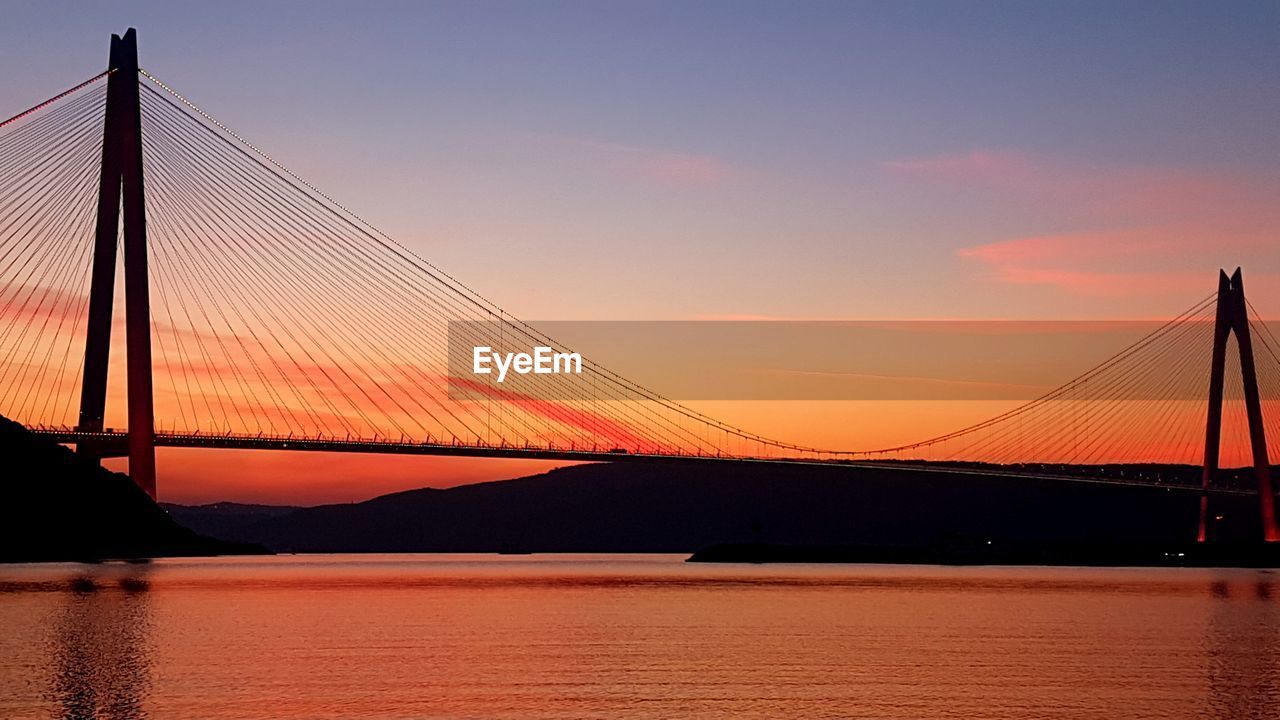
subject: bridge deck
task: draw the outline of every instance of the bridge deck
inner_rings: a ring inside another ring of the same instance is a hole
[[[423,442],[419,443],[377,440],[202,434],[159,432],[154,436],[156,447],[233,449],[445,456],[588,462],[696,463],[730,463],[760,465],[836,467],[852,471],[889,470],[922,473],[1012,478],[1148,488],[1182,492],[1201,493],[1203,488],[1194,485],[1101,475],[1082,465],[1080,474],[1034,472],[1018,466],[983,466],[934,462],[880,462],[869,460],[737,457],[708,455],[631,453],[594,449],[500,446]],[[63,444],[92,444],[98,448],[116,448],[124,456],[128,436],[127,431],[108,430],[97,434],[60,429],[30,428],[30,432]],[[1255,489],[1210,488],[1208,493],[1218,495],[1256,495]]]

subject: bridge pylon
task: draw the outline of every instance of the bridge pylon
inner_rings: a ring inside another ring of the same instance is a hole
[[[78,431],[92,434],[103,430],[111,336],[118,241],[122,232],[125,294],[129,473],[135,482],[153,498],[156,494],[148,265],[140,99],[136,31],[131,28],[122,36],[112,35],[103,132],[101,171]],[[96,460],[121,453],[105,443],[78,443],[77,451]]]
[[[1229,278],[1224,270],[1220,271],[1211,366],[1202,486],[1207,491],[1219,467],[1227,341],[1231,333],[1235,333],[1240,359],[1240,366],[1253,463],[1257,485],[1263,539],[1267,542],[1280,542],[1280,530],[1277,526],[1274,493],[1251,338],[1247,305],[1244,293],[1241,269],[1237,268]],[[1208,538],[1208,492],[1201,495],[1198,541],[1205,542]]]

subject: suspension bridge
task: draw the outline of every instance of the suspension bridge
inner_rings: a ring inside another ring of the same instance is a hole
[[[112,37],[108,69],[0,123],[0,413],[92,459],[127,455],[133,480],[155,496],[155,447],[199,447],[643,462],[818,463],[983,474],[1122,485],[1151,485],[1201,494],[1201,541],[1210,495],[1257,493],[1265,539],[1278,540],[1267,438],[1280,436],[1280,341],[1246,300],[1242,272],[1219,273],[1218,288],[1132,344],[1042,396],[977,424],[916,442],[888,448],[826,449],[767,438],[676,403],[584,357],[581,371],[548,396],[520,374],[501,384],[470,379],[467,397],[450,396],[447,346],[450,329],[471,345],[500,347],[512,340],[572,352],[385,234],[235,132],[138,64],[136,32]],[[1220,468],[1253,468],[1251,483],[1224,482]],[[123,331],[124,359],[110,347]],[[1196,473],[1160,471],[1171,466],[1199,467]]]

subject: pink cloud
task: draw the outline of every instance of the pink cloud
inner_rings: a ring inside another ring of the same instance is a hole
[[[1100,272],[1053,270],[1010,266],[997,269],[1000,281],[1014,284],[1051,286],[1074,294],[1101,297],[1129,297],[1172,293],[1198,287],[1210,287],[1214,278],[1211,274],[1200,272]]]
[[[1272,200],[1280,191],[1277,177],[1211,169],[1088,163],[1058,155],[1041,155],[1012,151],[977,150],[970,152],[888,161],[881,167],[895,178],[934,192],[957,193],[997,215],[1012,207],[1035,212],[1057,227],[1074,225],[1083,229],[999,239],[957,250],[955,255],[997,283],[1047,286],[1070,294],[1114,297],[1184,293],[1212,281],[1217,267],[1241,265],[1253,268],[1252,276],[1280,272],[1274,249],[1280,230],[1280,210]]]
[[[1141,228],[1025,237],[988,243],[982,245],[960,249],[957,253],[960,257],[977,259],[994,266],[1006,267],[1016,265],[1045,264],[1078,266],[1082,264],[1106,261],[1114,262],[1128,258],[1143,258],[1174,254],[1189,254],[1204,248],[1204,240],[1194,235],[1184,234],[1176,227]],[[1234,244],[1228,241],[1216,246],[1221,247]]]
[[[1066,211],[1077,217],[1097,220],[1149,223],[1153,215],[1166,219],[1210,212],[1214,207],[1244,205],[1255,207],[1266,197],[1256,187],[1257,178],[1240,178],[1211,172],[1175,167],[1091,163],[1061,155],[982,149],[968,152],[883,161],[880,167],[898,179],[952,192],[987,194],[998,203],[1014,201],[1041,203],[1047,210]]]
[[[1048,286],[1076,295],[1107,297],[1127,297],[1182,294],[1197,288],[1212,288],[1217,266],[1258,256],[1265,238],[1252,235],[1230,235],[1222,237],[1178,227],[1153,227],[1028,237],[994,242],[957,250],[958,257],[978,263],[987,276],[1001,283]],[[1265,271],[1250,274],[1257,279],[1275,277]]]

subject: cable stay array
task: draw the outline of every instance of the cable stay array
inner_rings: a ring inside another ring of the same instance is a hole
[[[83,355],[93,231],[96,217],[105,92],[105,72],[0,123],[0,414],[27,424],[74,425]]]
[[[459,347],[533,348],[573,353],[378,230],[144,70],[139,76],[151,301],[154,404],[157,434],[225,438],[284,438],[505,449],[577,450],[626,454],[827,461],[988,463],[1061,473],[1063,467],[1153,463],[1195,465],[1203,460],[1206,395],[1214,336],[1215,296],[1208,296],[1129,346],[1052,391],[971,426],[918,442],[877,449],[823,449],[771,439],[722,422],[640,386],[583,356],[580,372],[549,383],[528,375],[461,377],[450,369]],[[0,413],[34,428],[76,429],[101,155],[105,72],[0,124]],[[1273,448],[1280,437],[1280,340],[1252,308],[1249,317],[1266,433]],[[1250,464],[1240,364],[1234,348],[1228,355],[1221,464],[1234,467]],[[108,426],[122,423],[123,352],[112,354]]]

